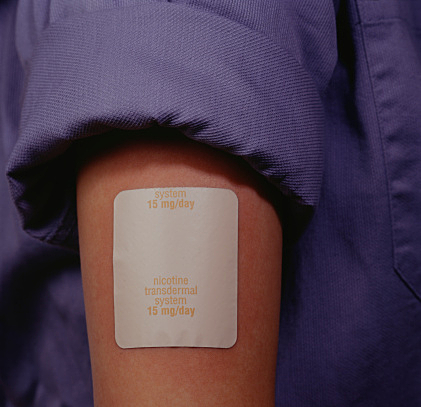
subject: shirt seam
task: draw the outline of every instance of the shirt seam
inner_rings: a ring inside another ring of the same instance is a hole
[[[376,121],[381,148],[381,151],[386,182],[388,205],[388,207],[392,245],[392,250],[393,268],[398,276],[407,287],[421,303],[421,298],[415,289],[406,279],[400,268],[397,266],[396,257],[396,240],[395,231],[393,226],[394,222],[392,199],[392,193],[390,187],[390,176],[388,171],[387,164],[384,141],[382,135],[384,134],[382,130],[381,120],[379,115],[380,109],[378,105],[376,96],[375,95],[374,86],[372,78],[372,72],[370,68],[369,59],[366,44],[366,36],[363,27],[368,25],[361,23],[360,12],[358,4],[357,5],[357,10],[359,21],[356,25],[359,25],[362,42],[363,50],[365,57],[365,63],[368,74],[368,79],[370,84],[371,94],[375,110]],[[383,20],[379,20],[380,24]]]

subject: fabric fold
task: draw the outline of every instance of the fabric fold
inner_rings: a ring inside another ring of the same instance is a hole
[[[155,125],[176,128],[190,138],[242,157],[280,189],[297,208],[310,207],[317,203],[321,183],[323,162],[323,109],[317,89],[311,77],[290,54],[265,36],[229,19],[196,9],[170,3],[146,3],[138,6],[89,13],[56,22],[43,32],[32,56],[24,95],[19,138],[8,165],[8,176],[12,194],[26,231],[38,239],[61,245],[77,247],[75,196],[75,177],[69,148],[74,141],[114,129],[137,130]]]

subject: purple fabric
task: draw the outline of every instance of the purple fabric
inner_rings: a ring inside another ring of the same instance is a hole
[[[3,0],[0,4],[0,157],[3,173],[0,186],[0,406],[92,406],[89,360],[77,248],[73,153],[80,139],[97,134],[97,139],[116,128],[131,131],[157,126],[177,128],[189,137],[242,157],[283,192],[286,230],[276,392],[278,406],[421,406],[421,2],[417,0],[320,0],[316,2],[291,0],[211,0],[171,1]]]
[[[188,136],[245,158],[260,172],[303,205],[314,205],[319,195],[322,169],[323,110],[314,81],[291,54],[263,35],[245,26],[214,14],[172,3],[147,3],[140,5],[77,15],[47,27],[40,36],[39,44],[33,53],[20,121],[20,137],[8,162],[12,195],[24,221],[25,229],[39,239],[68,246],[77,246],[74,207],[74,177],[57,175],[71,170],[70,154],[61,157],[72,141],[95,134],[104,133],[114,128],[133,130],[155,125],[178,128]],[[319,88],[326,86],[326,78],[320,77]],[[277,153],[281,148],[286,152],[281,155]],[[110,35],[110,27],[117,31]]]

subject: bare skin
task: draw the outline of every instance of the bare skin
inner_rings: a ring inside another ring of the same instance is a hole
[[[272,203],[274,199],[271,187],[241,160],[212,148],[192,141],[170,130],[169,136],[158,135],[156,131],[137,132],[137,137],[122,137],[122,141],[111,148],[100,151],[94,147],[79,171],[77,188],[79,232],[84,292],[94,385],[95,407],[120,406],[231,406],[257,406],[261,407],[274,406],[274,395],[281,279],[282,230],[278,215]],[[237,194],[239,201],[238,341],[231,349],[189,348],[156,348],[122,349],[117,346],[114,337],[112,248],[113,242],[113,200],[120,191],[129,189],[173,186],[182,187],[215,187],[231,189]]]

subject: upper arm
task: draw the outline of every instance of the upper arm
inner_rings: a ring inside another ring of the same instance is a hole
[[[219,406],[269,406],[274,404],[274,391],[280,298],[282,231],[277,212],[273,205],[273,192],[266,182],[241,160],[204,145],[189,140],[169,130],[169,137],[154,134],[160,131],[152,130],[153,137],[146,137],[147,131],[139,132],[138,137],[123,141],[114,147],[91,155],[79,171],[77,187],[79,235],[85,301],[94,385],[95,405],[100,406],[124,405]],[[120,349],[114,339],[113,282],[112,256],[113,246],[113,202],[116,195],[123,190],[140,188],[173,187],[214,187],[231,189],[236,193],[239,203],[238,302],[238,340],[231,349],[195,348],[152,348]]]

